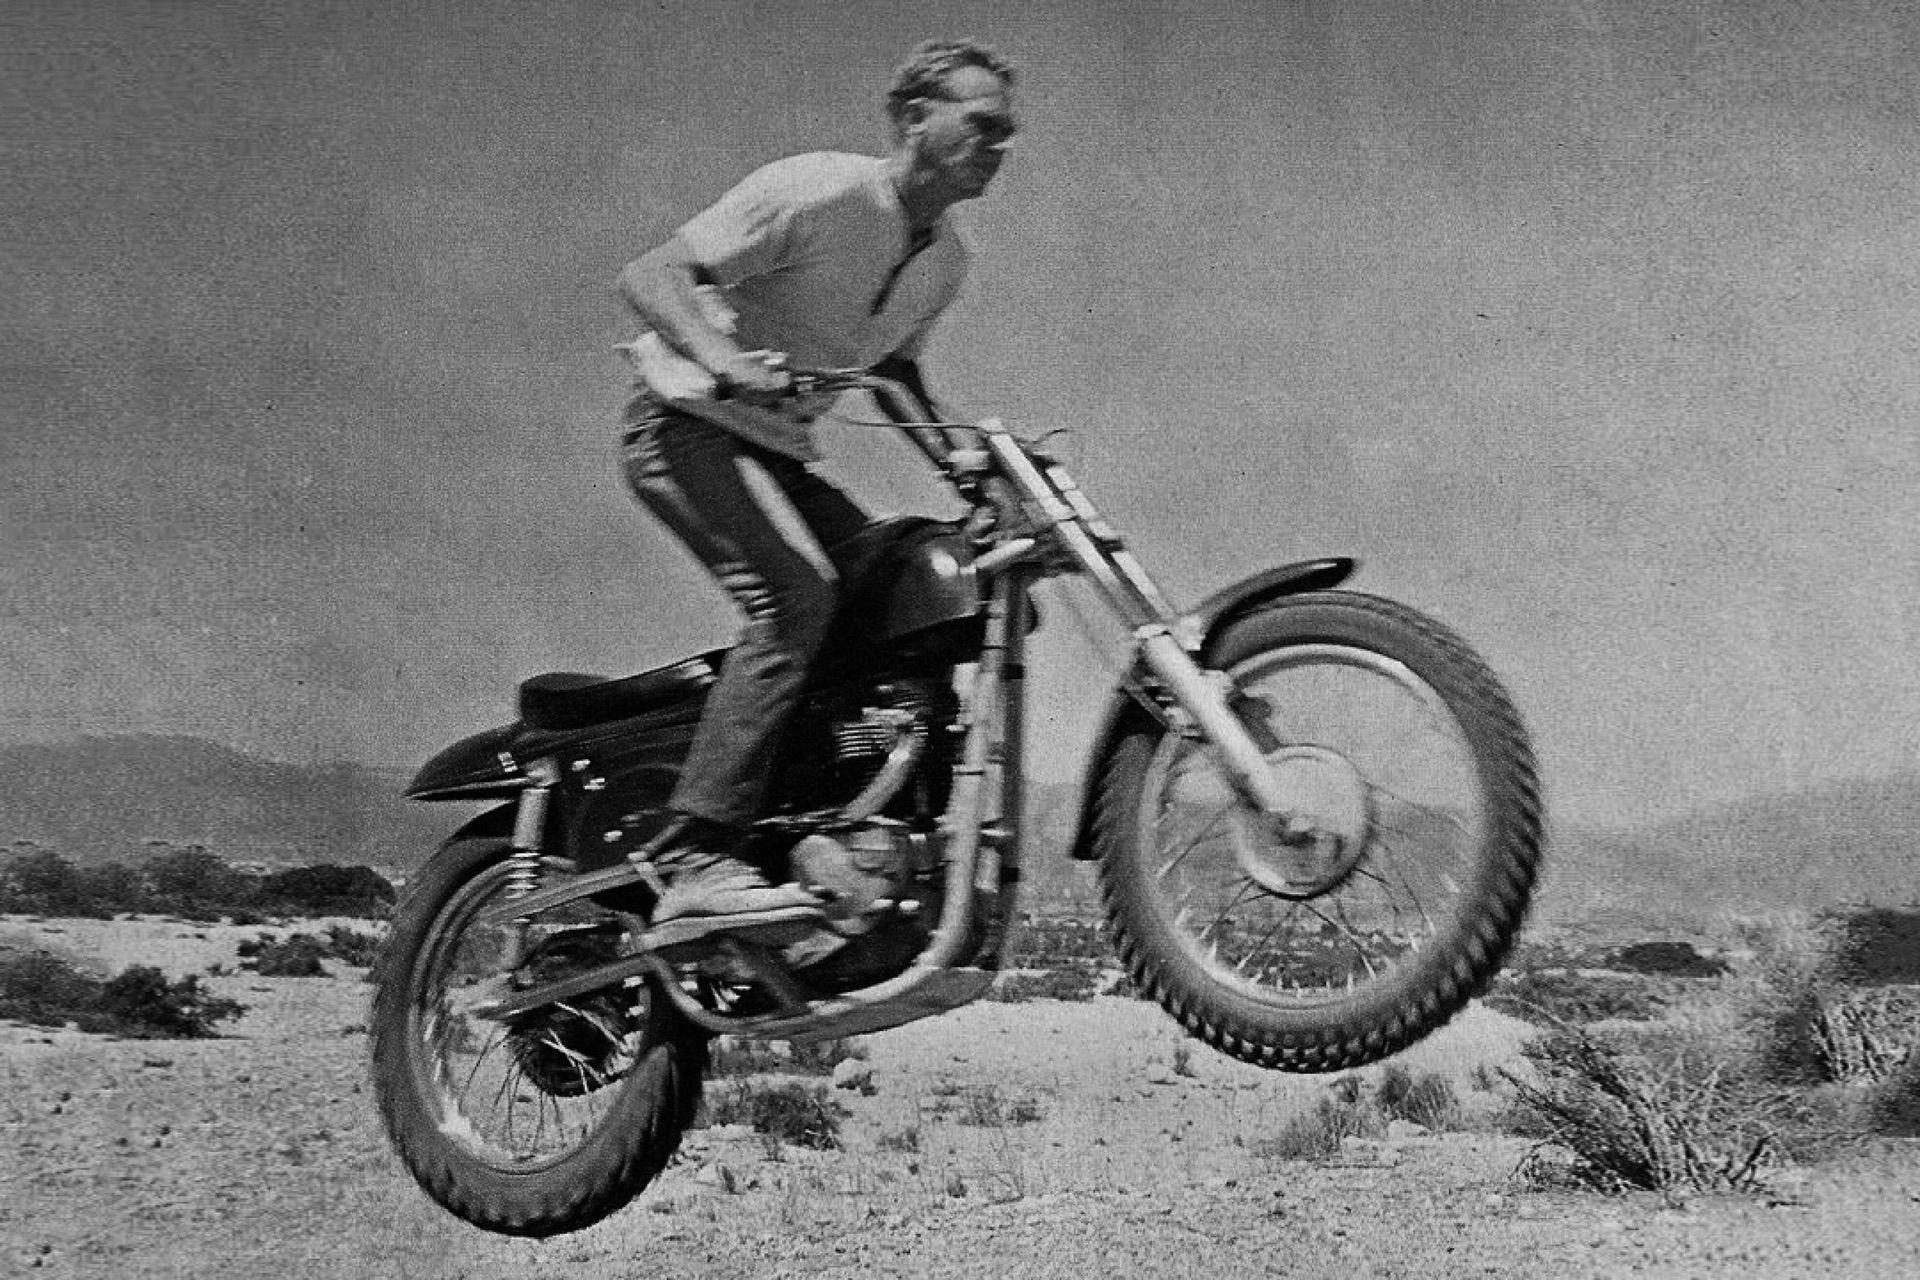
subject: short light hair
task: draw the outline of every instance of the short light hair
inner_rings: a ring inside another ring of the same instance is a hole
[[[989,46],[970,39],[948,40],[926,40],[915,47],[896,71],[886,102],[887,114],[897,132],[905,129],[911,104],[917,100],[943,97],[947,75],[966,67],[979,67],[997,76],[1008,89],[1014,88],[1016,75],[1013,65]]]

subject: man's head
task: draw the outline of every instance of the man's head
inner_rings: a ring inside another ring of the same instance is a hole
[[[919,45],[897,71],[887,99],[887,110],[895,131],[896,143],[923,174],[947,187],[949,199],[969,199],[982,193],[997,171],[1016,128],[1011,104],[1015,73],[1011,65],[991,49],[976,42],[935,40]]]

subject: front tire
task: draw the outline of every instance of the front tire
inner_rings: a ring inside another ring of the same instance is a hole
[[[661,1171],[693,1118],[707,1062],[706,1038],[690,1028],[652,981],[590,993],[502,1023],[464,1012],[500,974],[508,930],[481,925],[478,917],[506,891],[508,846],[500,838],[453,839],[409,885],[378,966],[371,1018],[372,1079],[389,1136],[406,1167],[433,1200],[476,1227],[505,1234],[541,1237],[582,1229],[622,1208]],[[550,939],[539,958],[556,965],[591,961],[595,949],[613,948],[609,918],[589,903],[541,917]],[[579,918],[548,923],[568,910]]]
[[[1269,758],[1332,780],[1352,779],[1353,803],[1340,810],[1354,844],[1309,884],[1286,871],[1298,861],[1275,843],[1274,824],[1242,803],[1205,746],[1172,734],[1143,714],[1116,742],[1096,779],[1093,835],[1110,927],[1132,978],[1194,1035],[1237,1058],[1275,1069],[1310,1072],[1350,1069],[1393,1054],[1446,1022],[1496,974],[1523,921],[1541,855],[1541,803],[1533,755],[1524,726],[1496,677],[1458,637],[1411,609],[1377,597],[1331,591],[1299,595],[1232,621],[1213,639],[1208,663],[1234,677],[1241,715],[1257,714],[1276,747]]]

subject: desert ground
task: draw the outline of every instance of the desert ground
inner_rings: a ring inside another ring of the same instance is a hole
[[[0,1170],[0,1273],[38,1276],[412,1278],[929,1276],[967,1278],[1106,1276],[1455,1276],[1888,1277],[1920,1274],[1920,1144],[1887,1139],[1779,1176],[1769,1192],[1685,1198],[1543,1190],[1516,1173],[1531,1144],[1474,1117],[1498,1106],[1491,1069],[1515,1062],[1528,1026],[1478,1004],[1398,1061],[1455,1080],[1467,1107],[1461,1124],[1441,1134],[1401,1130],[1309,1162],[1261,1155],[1260,1138],[1327,1095],[1328,1079],[1264,1073],[1189,1041],[1157,1007],[1135,1000],[991,1002],[866,1039],[870,1089],[835,1091],[847,1111],[837,1152],[775,1146],[740,1126],[694,1129],[669,1170],[628,1209],[585,1231],[539,1243],[486,1235],[446,1215],[418,1190],[388,1148],[366,1083],[365,972],[335,963],[325,978],[269,978],[235,968],[238,943],[262,930],[144,918],[107,922],[0,918],[0,942],[58,950],[112,972],[138,962],[202,976],[212,990],[249,1006],[217,1039],[141,1041],[0,1023],[0,1118],[7,1156]],[[967,1123],[962,1101],[986,1098],[1022,1122]]]

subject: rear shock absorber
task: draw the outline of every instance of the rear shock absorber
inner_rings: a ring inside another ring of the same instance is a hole
[[[509,900],[524,898],[539,889],[542,875],[541,859],[552,791],[558,780],[559,772],[553,760],[543,758],[530,762],[524,770],[529,783],[521,792],[507,861],[506,893]],[[508,925],[512,963],[517,966],[522,961],[530,920],[520,917]]]

